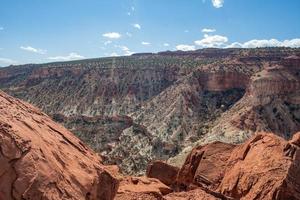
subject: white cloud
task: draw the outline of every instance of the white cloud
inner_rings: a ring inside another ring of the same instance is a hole
[[[242,45],[244,45],[238,42],[233,42],[235,43],[232,43],[226,46],[225,48],[242,48]]]
[[[73,60],[84,59],[85,57],[76,53],[72,52],[73,53],[68,54],[70,55],[64,56],[48,57],[49,61],[50,60],[64,61]]]
[[[130,49],[126,46],[118,45],[114,46],[117,47],[121,49],[124,53],[125,56],[131,55],[135,52],[130,51]]]
[[[111,57],[115,57],[120,56],[115,52],[114,52],[110,54]]]
[[[267,39],[259,40],[256,39],[248,41],[244,43],[235,42],[226,46],[225,48],[248,48],[267,47],[284,47],[299,48],[300,46],[300,38],[295,38],[297,39],[286,40],[280,41],[276,39],[272,39],[266,40]]]
[[[131,12],[127,12],[127,15],[130,16],[131,16]]]
[[[135,11],[135,7],[132,6],[131,9],[133,11]]]
[[[108,40],[109,41],[105,41],[104,44],[106,47],[107,45],[112,43],[112,41]]]
[[[163,46],[167,47],[171,46],[167,43],[164,43]]]
[[[141,25],[136,23],[136,24],[131,25],[135,28],[140,30],[141,29]]]
[[[211,35],[205,34],[203,39],[195,41],[194,43],[199,46],[200,46],[204,48],[211,48],[213,47],[218,48],[222,47],[228,42],[228,38],[224,36],[218,35]]]
[[[18,62],[14,60],[7,58],[1,58],[0,56],[0,63],[2,63],[6,65],[17,64]]]
[[[31,52],[39,54],[46,54],[47,51],[42,49],[37,49],[30,46],[26,46],[25,48],[25,46],[21,46],[20,49]]]
[[[212,3],[215,8],[219,8],[223,7],[224,1],[225,0],[212,0]]]
[[[128,32],[126,32],[126,34],[128,37],[132,37],[132,34]]]
[[[191,51],[195,50],[195,46],[193,45],[188,45],[180,44],[182,45],[177,45],[176,48],[177,50],[186,51]]]
[[[201,32],[206,33],[211,33],[216,31],[216,29],[205,28],[201,30],[203,31]]]
[[[143,41],[142,43],[141,41],[141,44],[147,46],[151,45],[151,43]]]
[[[5,30],[3,29],[5,28],[0,26],[0,31]]]
[[[107,38],[114,39],[119,39],[121,36],[121,34],[116,32],[110,32],[102,34],[102,36]]]
[[[185,33],[188,33],[190,31],[188,30],[184,30]]]

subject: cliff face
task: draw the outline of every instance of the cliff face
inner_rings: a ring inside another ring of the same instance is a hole
[[[155,159],[166,160],[171,157],[179,155],[169,162],[182,163],[189,149],[196,145],[219,140],[231,143],[241,143],[257,131],[270,131],[289,139],[293,133],[299,130],[300,109],[299,84],[299,49],[279,48],[267,48],[265,49],[206,49],[189,52],[164,52],[156,54],[141,54],[128,57],[93,59],[87,60],[36,65],[14,66],[0,69],[0,88],[12,95],[27,101],[37,106],[65,126],[70,129],[93,148],[103,154],[104,162],[118,164],[124,172],[131,174],[142,174],[145,170],[148,161]]]
[[[17,199],[90,199],[101,199],[106,200],[114,198],[118,187],[118,180],[105,169],[100,158],[71,133],[60,125],[54,122],[46,115],[37,109],[28,104],[7,95],[0,90],[0,195],[0,199],[10,200]]]
[[[255,132],[262,131],[272,131],[285,138],[290,138],[292,133],[297,132],[300,128],[300,92],[300,66],[296,67],[300,57],[292,57],[290,58],[286,58],[277,64],[267,65],[260,71],[254,74],[251,78],[245,94],[234,106],[220,117],[205,139],[199,142],[204,142],[219,140],[238,143],[243,141]]]

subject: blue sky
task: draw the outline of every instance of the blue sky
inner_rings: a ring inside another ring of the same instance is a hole
[[[36,63],[109,56],[128,55],[134,52],[155,52],[167,50],[190,50],[208,47],[217,47],[221,48],[238,47],[285,46],[300,47],[300,11],[300,0],[157,0],[0,0],[0,66],[5,66],[11,64]]]

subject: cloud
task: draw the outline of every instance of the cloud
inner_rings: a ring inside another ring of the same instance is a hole
[[[128,56],[133,54],[135,52],[130,51],[130,49],[126,46],[118,45],[114,46],[117,47],[121,49],[124,53],[125,56]]]
[[[25,46],[21,46],[20,49],[31,52],[39,54],[46,54],[47,51],[42,49],[37,49],[30,46],[26,46],[25,48]]]
[[[0,26],[0,31],[4,30],[4,27]]]
[[[188,30],[184,30],[185,33],[188,33],[190,31]]]
[[[182,45],[177,45],[176,48],[177,50],[186,51],[192,51],[196,49],[194,45],[188,45],[180,44]]]
[[[104,44],[106,47],[107,45],[112,43],[112,41],[108,40],[109,41],[105,41]]]
[[[206,28],[202,29],[202,32],[205,33],[211,33],[216,31],[216,29],[213,29]]]
[[[116,32],[110,32],[102,34],[102,36],[108,38],[113,39],[117,39],[121,38],[121,34]]]
[[[132,34],[128,32],[126,32],[126,34],[128,37],[132,37]]]
[[[171,46],[167,43],[164,43],[163,46],[167,47]]]
[[[147,46],[151,45],[151,43],[143,41],[142,43],[141,41],[141,44]]]
[[[111,57],[115,57],[120,56],[115,52],[114,52],[110,54]]]
[[[238,42],[235,42],[230,44],[226,46],[224,47],[226,48],[242,48],[242,45],[244,45]]]
[[[211,35],[205,34],[203,39],[195,41],[194,43],[199,46],[203,47],[204,48],[218,48],[222,47],[228,42],[228,38],[224,36],[218,35]]]
[[[140,30],[141,29],[141,25],[140,25],[136,23],[136,24],[131,25],[135,28]]]
[[[85,57],[76,53],[72,52],[73,53],[68,54],[70,55],[64,56],[48,57],[49,60],[64,61],[73,60],[84,59]]]
[[[212,0],[212,3],[215,8],[219,8],[223,7],[224,1],[225,0]]]
[[[296,39],[286,40],[280,41],[276,39],[270,39],[268,40],[264,39],[260,40],[256,39],[248,41],[244,43],[235,42],[226,46],[225,48],[250,48],[269,47],[284,47],[299,48],[300,46],[300,38],[294,38]]]
[[[6,65],[17,64],[18,62],[14,60],[7,58],[1,58],[0,56],[0,63],[2,63]]]

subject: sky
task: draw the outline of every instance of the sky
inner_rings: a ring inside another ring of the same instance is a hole
[[[101,57],[130,55],[134,53],[145,52],[156,52],[170,50],[180,50],[185,51],[211,47],[222,48],[238,47],[243,48],[249,48],[275,46],[300,47],[300,0],[294,0],[154,0],[0,0],[0,66],[5,66],[13,64],[39,63]]]

